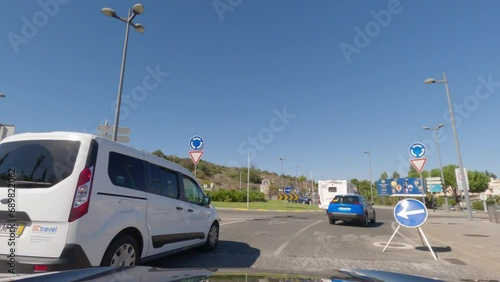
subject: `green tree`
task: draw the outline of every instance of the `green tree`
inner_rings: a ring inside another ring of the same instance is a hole
[[[459,168],[457,167],[459,166],[451,164],[443,167],[444,181],[445,185],[451,190],[452,194],[455,197],[455,201],[457,204],[460,200],[460,196],[458,188],[457,190],[457,185],[455,173],[455,168]]]
[[[395,179],[400,178],[400,174],[396,171],[394,171],[392,175],[392,179],[393,178]]]
[[[480,193],[486,191],[488,187],[488,185],[490,181],[490,177],[483,172],[477,171],[478,170],[474,171],[470,171],[467,173],[469,182],[469,186],[470,192],[476,193]]]
[[[385,171],[381,174],[380,179],[387,179],[388,177],[387,171],[386,173]]]

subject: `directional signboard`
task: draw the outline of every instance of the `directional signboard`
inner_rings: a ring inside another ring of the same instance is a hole
[[[104,134],[113,134],[114,128],[113,126],[110,126],[106,124],[104,125],[100,125],[99,123],[98,127],[98,131],[102,132]],[[118,127],[117,134],[128,135],[130,135],[131,131],[130,128]]]
[[[428,177],[427,179],[426,177],[426,182],[428,185],[437,184],[442,184],[441,177]]]
[[[190,145],[191,149],[197,151],[202,150],[204,146],[204,142],[202,137],[200,136],[193,136],[190,140]]]
[[[427,150],[424,144],[420,143],[416,142],[418,143],[413,143],[409,148],[409,153],[412,158],[423,158],[425,155]]]
[[[294,201],[298,200],[299,196],[297,194],[291,195],[283,194],[279,194],[278,196],[278,200],[294,200]]]
[[[408,198],[397,203],[394,209],[394,215],[397,222],[402,226],[410,228],[415,228],[421,226],[427,219],[428,214],[427,209],[423,203],[415,199]]]
[[[379,196],[420,196],[424,195],[424,187],[419,178],[402,178],[394,179],[380,179],[377,183],[377,188]]]
[[[127,136],[119,136],[118,134],[116,141],[118,142],[125,143],[130,141],[130,138]],[[113,135],[103,134],[98,134],[96,135],[107,139],[112,140]]]
[[[438,193],[442,192],[442,188],[443,188],[441,184],[431,184],[433,185],[429,185],[429,189],[431,193]]]

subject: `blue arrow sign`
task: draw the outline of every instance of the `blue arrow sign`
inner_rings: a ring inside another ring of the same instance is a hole
[[[202,150],[204,146],[204,142],[201,136],[193,136],[190,141],[190,146],[192,150],[197,150],[195,151]]]
[[[432,184],[434,185],[430,185],[430,192],[435,192],[437,193],[442,192],[442,185]]]
[[[285,194],[289,195],[291,193],[292,187],[285,187],[284,190]]]
[[[423,203],[415,199],[409,198],[398,202],[394,209],[394,215],[397,222],[401,225],[405,227],[411,228],[415,228],[420,226],[426,221],[428,214],[427,209]]]
[[[425,156],[426,152],[426,148],[424,144],[420,143],[413,143],[409,148],[409,154],[414,158],[420,158]]]

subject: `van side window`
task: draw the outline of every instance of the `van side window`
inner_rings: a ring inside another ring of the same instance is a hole
[[[337,192],[337,187],[328,187],[328,191],[331,192]]]
[[[113,152],[110,152],[109,157],[108,171],[108,175],[112,183],[117,186],[143,191],[145,190],[145,178],[144,161],[136,158]]]
[[[202,203],[205,196],[204,194],[196,183],[192,180],[186,177],[183,177],[183,181],[186,200],[192,203],[196,204],[200,204]]]
[[[147,192],[172,198],[177,199],[179,195],[178,187],[177,174],[174,172],[160,166],[149,163],[150,171],[150,184],[148,188],[147,187]]]
[[[160,168],[160,172],[162,189],[162,195],[168,197],[177,199],[179,194],[178,189],[177,175],[176,173],[163,168]]]

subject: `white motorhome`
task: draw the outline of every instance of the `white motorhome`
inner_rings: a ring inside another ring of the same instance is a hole
[[[164,255],[203,245],[209,251],[217,246],[219,234],[219,220],[215,209],[189,171],[183,167],[133,148],[94,135],[66,132],[47,133],[28,133],[9,136],[0,143],[0,272],[24,273],[41,272],[95,266],[129,266]]]
[[[347,180],[319,180],[318,183],[319,207],[319,208],[327,210],[330,203],[336,195],[341,194],[353,194],[358,193],[356,185],[352,184]]]

